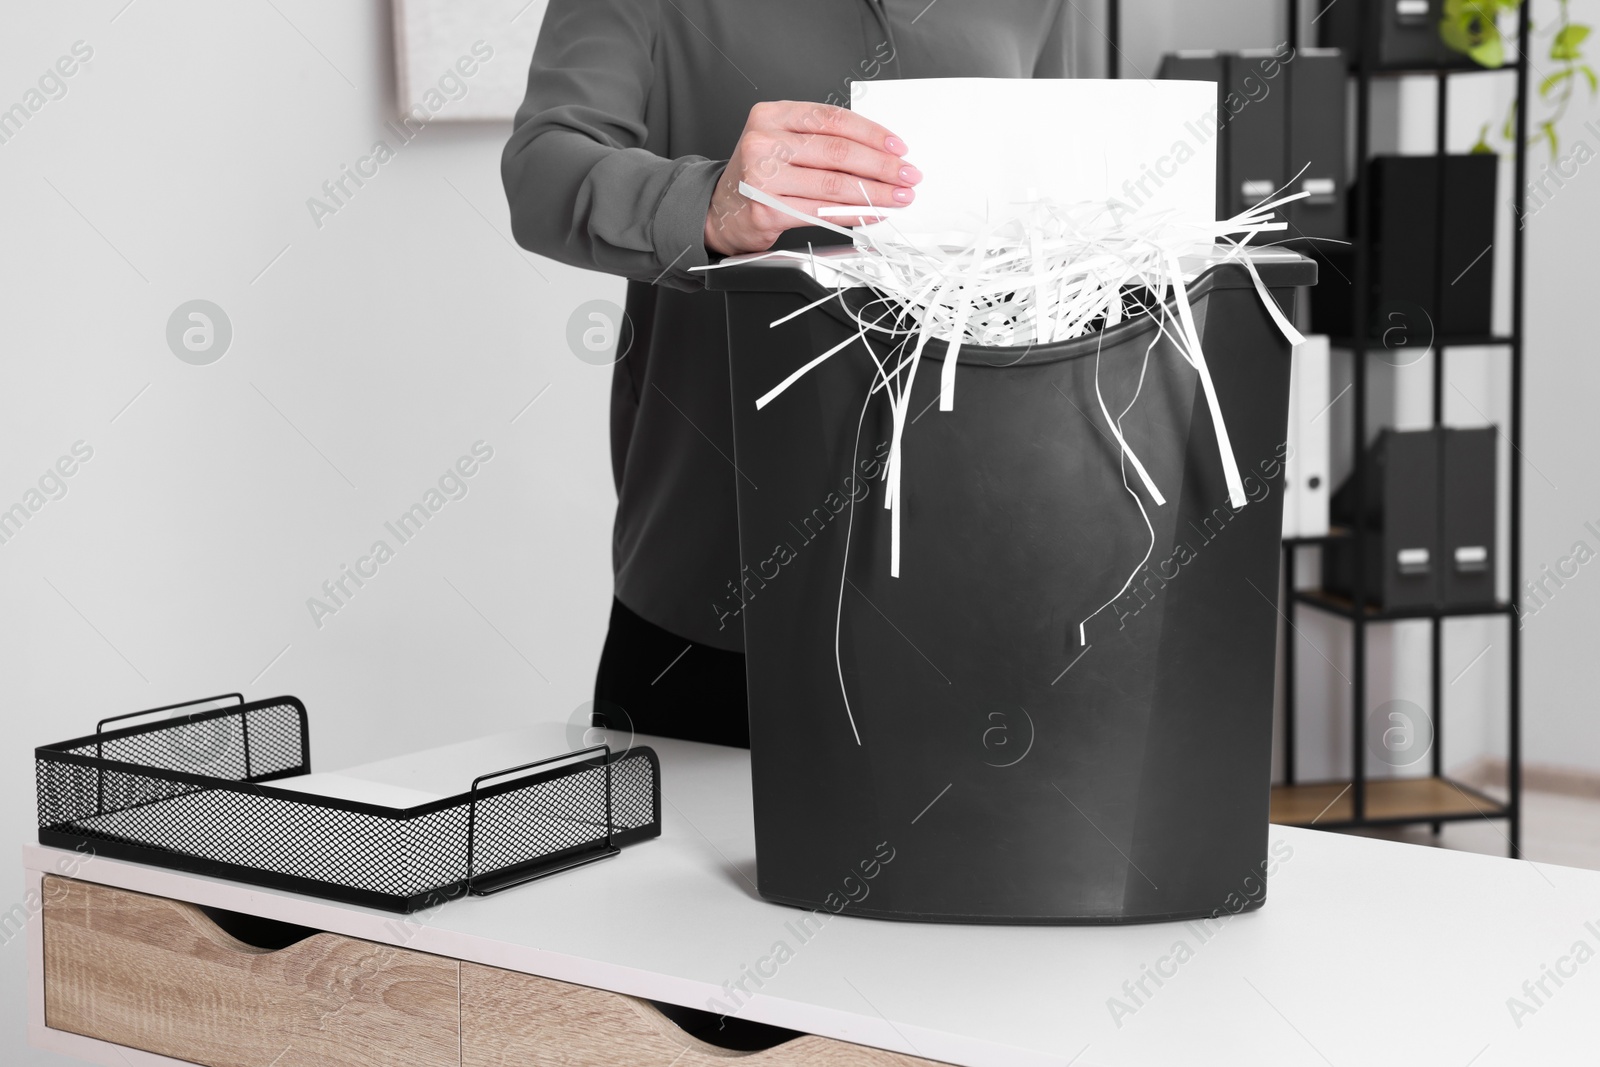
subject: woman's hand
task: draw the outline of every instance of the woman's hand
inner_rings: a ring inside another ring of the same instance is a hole
[[[824,104],[798,101],[759,102],[752,108],[740,138],[711,199],[706,218],[704,243],[708,250],[726,255],[768,250],[783,231],[807,224],[744,196],[737,189],[742,181],[810,215],[826,205],[862,205],[862,186],[872,205],[902,206],[911,202],[922,173],[904,161],[906,146],[887,129],[847,109]],[[874,222],[878,216],[828,217],[835,224],[848,226]]]

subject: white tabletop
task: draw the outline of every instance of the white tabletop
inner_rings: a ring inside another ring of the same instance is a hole
[[[663,767],[663,836],[625,849],[620,857],[486,898],[466,898],[409,918],[103,858],[73,866],[71,854],[30,844],[24,862],[36,873],[71,869],[79,878],[703,1009],[783,942],[785,959],[737,1014],[749,1019],[961,1064],[1074,1064],[1086,1067],[1195,1064],[1336,1067],[1382,1064],[1456,1067],[1591,1061],[1600,1031],[1600,873],[1282,827],[1270,833],[1278,863],[1265,907],[1202,928],[1194,923],[1104,927],[1011,927],[910,924],[834,916],[803,941],[796,930],[803,911],[764,902],[756,895],[748,755],[740,750],[642,738],[659,752]],[[341,772],[341,777],[442,795],[459,792],[475,775],[565,749],[567,728],[551,724]],[[1171,977],[1143,978],[1157,966]]]

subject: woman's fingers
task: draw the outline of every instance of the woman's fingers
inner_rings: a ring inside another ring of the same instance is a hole
[[[847,109],[806,101],[772,101],[755,104],[708,206],[704,240],[708,249],[726,255],[768,249],[779,233],[808,223],[763,204],[746,199],[735,190],[744,181],[814,219],[819,208],[870,204],[892,209],[914,200],[912,188],[923,175],[904,160],[906,145],[888,129]],[[880,215],[843,215],[823,216],[834,225],[853,226],[880,220]]]
[[[798,101],[776,101],[756,105],[751,114],[751,121],[769,129],[784,130],[795,133],[843,137],[857,142],[869,148],[900,156],[906,153],[906,145],[888,129],[848,109],[816,102]]]
[[[914,199],[914,190],[908,186],[887,184],[838,171],[817,169],[800,166],[789,166],[781,169],[769,180],[760,184],[759,188],[772,195],[800,198],[834,204],[870,205],[886,207],[904,206]]]
[[[875,150],[847,138],[819,135],[812,137],[794,137],[788,144],[788,160],[791,164],[816,169],[839,171],[890,185],[914,185],[922,179],[921,172],[902,158],[883,151]]]

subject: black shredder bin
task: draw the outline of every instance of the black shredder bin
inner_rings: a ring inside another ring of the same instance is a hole
[[[881,474],[893,423],[884,392],[866,401],[876,370],[859,342],[823,362],[758,411],[755,401],[798,368],[859,330],[835,299],[775,327],[769,325],[828,292],[792,260],[768,259],[709,270],[707,285],[726,292],[742,571],[739,595],[746,644],[759,893],[770,900],[836,913],[908,920],[1011,923],[1106,923],[1179,919],[1255,907],[1264,899],[1282,498],[1291,350],[1239,262],[1211,265],[1189,288],[1192,309],[1249,502],[1233,511],[1199,374],[1146,317],[1127,320],[1097,336],[1027,348],[963,347],[958,355],[952,411],[938,409],[943,343],[928,343],[910,401],[903,446],[901,574],[890,577],[890,521]],[[1315,263],[1294,253],[1264,249],[1252,258],[1273,299],[1291,315],[1296,286],[1315,283]],[[1154,543],[1099,402],[1115,416],[1135,398],[1121,429],[1167,503],[1145,500]],[[866,303],[868,290],[845,290],[844,299]]]

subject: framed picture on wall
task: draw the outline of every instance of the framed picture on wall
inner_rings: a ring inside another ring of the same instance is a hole
[[[510,120],[524,97],[528,67],[546,7],[546,0],[392,0],[396,56],[396,110],[402,118],[411,114],[418,122]]]

